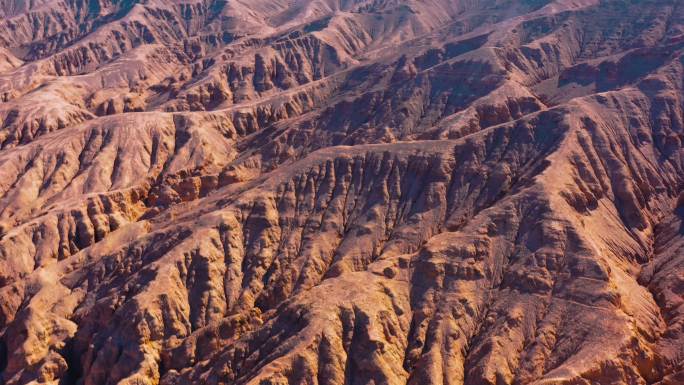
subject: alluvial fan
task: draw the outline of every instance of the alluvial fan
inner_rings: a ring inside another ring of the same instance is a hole
[[[270,385],[445,384],[684,384],[684,1],[675,0],[0,0],[0,384],[119,385],[241,384]]]

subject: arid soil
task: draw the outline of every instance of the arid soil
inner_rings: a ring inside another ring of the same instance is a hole
[[[684,1],[673,0],[0,0],[0,384],[111,385],[251,384],[272,385],[684,384]]]

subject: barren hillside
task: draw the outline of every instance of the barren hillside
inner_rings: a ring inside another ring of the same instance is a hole
[[[0,0],[0,384],[109,385],[245,384],[274,385],[684,384],[684,2],[673,0]]]

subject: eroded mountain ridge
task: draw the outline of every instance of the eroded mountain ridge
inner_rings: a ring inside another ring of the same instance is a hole
[[[679,1],[545,0],[235,0],[146,1],[0,0],[0,380],[6,384],[542,384],[684,384],[684,180],[684,5]]]

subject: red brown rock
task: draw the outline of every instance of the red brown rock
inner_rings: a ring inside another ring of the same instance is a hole
[[[122,1],[0,0],[0,384],[321,384],[684,384],[684,8],[679,1],[557,0],[533,1],[387,0]]]

